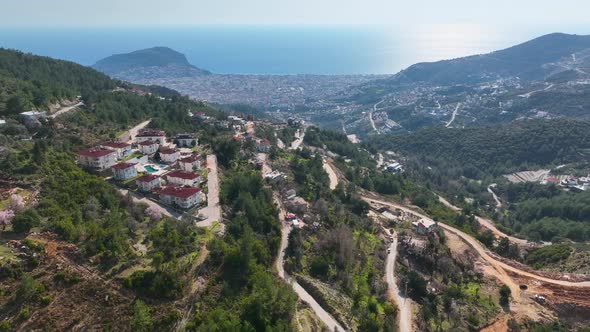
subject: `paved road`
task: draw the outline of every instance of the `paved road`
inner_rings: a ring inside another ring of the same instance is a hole
[[[308,304],[323,323],[327,326],[330,331],[346,331],[327,311],[323,309],[319,303],[294,279],[289,276],[284,269],[284,261],[285,249],[287,248],[289,235],[292,230],[291,224],[282,222],[281,233],[281,242],[278,257],[275,266],[279,276],[292,286],[293,289],[300,299]],[[286,212],[278,195],[275,193],[274,198],[275,202],[278,206],[280,219],[286,214]]]
[[[56,112],[48,116],[51,118],[56,118],[56,117],[71,111],[75,109],[80,106],[84,105],[85,104],[81,101],[76,104],[71,106],[64,107],[59,110]]]
[[[151,119],[150,119],[141,123],[130,129],[118,137],[118,139],[122,142],[126,142],[130,144],[134,141],[133,140],[137,135],[141,129],[145,128],[151,121]]]
[[[461,105],[461,103],[458,103],[455,109],[452,114],[452,116],[450,120],[446,125],[447,128],[451,126],[455,119],[459,109]]]
[[[569,287],[590,287],[590,281],[575,282],[551,279],[551,278],[540,276],[536,274],[516,268],[498,260],[491,256],[489,251],[485,248],[476,240],[462,231],[443,223],[438,223],[439,226],[445,230],[458,236],[475,250],[484,260],[497,269],[507,271],[542,282]],[[379,204],[388,206],[405,211],[421,218],[432,219],[420,213],[400,204],[364,196],[360,197],[369,202],[374,202]]]
[[[397,304],[398,310],[398,324],[400,332],[408,332],[412,331],[412,304],[411,300],[401,295],[400,290],[397,284],[395,276],[395,264],[397,257],[398,238],[396,232],[392,233],[387,229],[385,229],[386,233],[393,237],[393,241],[390,245],[386,261],[386,281],[388,285],[388,291]]]
[[[215,155],[207,155],[208,181],[208,196],[207,194],[208,206],[198,211],[198,212],[208,217],[204,220],[196,223],[198,227],[210,227],[215,222],[220,222],[221,228],[222,226],[221,232],[223,232],[225,228],[223,223],[221,223],[221,210],[219,200],[219,185],[218,172],[217,159]]]

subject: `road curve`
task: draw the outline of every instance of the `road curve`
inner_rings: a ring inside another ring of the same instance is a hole
[[[329,177],[329,186],[331,190],[333,190],[337,187],[338,183],[338,177],[334,170],[327,160],[325,158],[323,161],[323,167],[324,169],[327,173]]]
[[[281,240],[278,257],[275,263],[275,267],[279,276],[292,286],[293,289],[300,299],[308,304],[323,323],[327,326],[330,331],[339,331],[343,332],[346,331],[336,320],[336,319],[325,310],[321,306],[297,281],[289,276],[284,269],[284,261],[285,251],[288,245],[288,239],[292,229],[291,225],[281,221]],[[281,216],[285,215],[285,211],[279,197],[275,194],[274,199],[279,208],[279,215]]]
[[[529,244],[527,240],[521,239],[507,234],[499,230],[494,224],[491,220],[479,216],[475,216],[476,221],[482,226],[486,228],[492,232],[496,237],[500,238],[504,237],[508,238],[510,242],[523,246],[525,246]],[[442,204],[456,212],[460,211],[461,209],[449,202],[444,198],[439,195],[438,198]]]
[[[394,238],[390,246],[386,261],[386,281],[388,285],[388,291],[396,303],[398,308],[398,315],[397,319],[398,323],[399,331],[404,332],[412,332],[412,302],[407,298],[402,296],[395,277],[395,264],[397,257],[398,249],[397,251],[398,241],[397,235],[394,231],[392,235],[389,230],[385,229],[388,234]]]
[[[568,287],[581,287],[583,288],[590,287],[590,281],[574,282],[569,281],[557,280],[545,277],[526,271],[517,268],[500,261],[492,257],[489,251],[482,246],[478,241],[465,233],[455,228],[443,223],[437,223],[441,228],[458,236],[475,250],[487,262],[493,266],[516,274],[543,282]],[[405,211],[413,214],[421,218],[432,219],[425,215],[399,204],[362,196],[362,199]]]
[[[496,184],[494,183],[492,184],[491,184],[487,187],[487,191],[492,195],[494,200],[495,200],[496,204],[496,208],[498,209],[502,207],[502,204],[495,192],[494,192],[492,188],[496,187]]]

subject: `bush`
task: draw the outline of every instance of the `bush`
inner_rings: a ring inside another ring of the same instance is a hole
[[[20,311],[18,317],[20,318],[18,319],[24,320],[28,319],[30,316],[30,311],[28,306],[24,306]]]
[[[511,294],[511,292],[510,288],[506,285],[502,285],[499,290],[500,300],[499,298],[500,305],[504,306],[508,306]]]
[[[152,330],[152,320],[149,307],[145,303],[138,299],[133,306],[133,317],[131,321],[131,326],[134,331],[138,331],[143,332]]]
[[[38,298],[38,296],[44,292],[45,288],[42,284],[34,279],[28,275],[24,275],[21,281],[16,290],[16,294],[15,295],[17,300],[27,301],[32,300]]]

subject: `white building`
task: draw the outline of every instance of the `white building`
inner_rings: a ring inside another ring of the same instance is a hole
[[[44,111],[26,111],[28,112],[23,112],[19,114],[20,116],[23,120],[25,125],[30,126],[40,125],[40,120],[44,119],[47,115],[48,114]]]
[[[137,177],[137,171],[135,167],[135,164],[131,163],[122,162],[117,164],[112,167],[114,175],[115,180],[125,180]]]
[[[101,148],[112,150],[116,152],[118,160],[119,159],[123,159],[129,157],[131,154],[131,145],[127,143],[117,142],[112,141],[108,142],[105,142],[100,145]]]
[[[196,187],[201,183],[201,178],[199,174],[194,172],[178,170],[174,170],[166,174],[166,178],[168,182],[168,184],[172,184],[182,186],[187,186]]]
[[[201,188],[189,187],[171,186],[167,186],[158,191],[159,198],[164,204],[171,205],[175,205],[182,208],[187,209],[192,207],[200,203],[202,199]]]
[[[179,159],[180,155],[179,151],[175,149],[164,148],[159,150],[159,153],[161,161],[167,163],[173,163],[177,161]]]
[[[161,186],[161,180],[159,176],[154,175],[150,174],[145,174],[147,175],[142,176],[137,179],[136,178],[136,183],[140,191],[147,192],[149,192],[156,188],[160,188]]]
[[[193,154],[193,155],[183,158],[182,157],[179,161],[179,165],[182,170],[191,172],[192,171],[203,170],[205,161],[197,154]]]
[[[412,226],[413,230],[419,234],[424,234],[432,232],[436,227],[436,223],[432,220],[423,218],[418,221],[412,222]]]
[[[142,131],[137,135],[135,139],[137,143],[140,143],[146,141],[154,141],[161,145],[164,145],[166,141],[166,135],[164,131],[147,129]]]
[[[177,146],[178,147],[186,147],[191,148],[197,145],[198,145],[198,140],[196,136],[197,135],[191,134],[186,133],[184,134],[178,134],[178,135],[174,137],[174,142]]]
[[[159,147],[158,143],[159,142],[146,140],[139,143],[138,142],[139,151],[144,154],[147,155],[151,155],[156,153]]]
[[[81,166],[89,168],[94,170],[101,171],[107,169],[111,167],[115,164],[116,160],[116,153],[111,150],[98,147],[88,149],[84,150],[78,152],[78,162]]]

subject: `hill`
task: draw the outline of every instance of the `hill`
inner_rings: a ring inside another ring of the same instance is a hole
[[[427,63],[418,63],[407,68],[388,80],[391,83],[426,82],[443,85],[476,83],[503,77],[512,77],[517,76],[523,79],[533,80],[542,79],[555,74],[572,69],[565,65],[561,66],[559,62],[568,62],[575,53],[587,51],[590,47],[590,36],[572,35],[557,33],[552,33],[509,48],[482,55],[476,55],[449,60]]]
[[[90,68],[79,65],[72,62],[52,59],[48,57],[37,56],[13,50],[0,49],[0,115],[8,115],[30,110],[34,108],[42,108],[48,104],[63,100],[71,100],[90,91],[94,92],[113,89],[117,86],[117,82],[105,75]]]
[[[195,67],[188,62],[185,55],[169,48],[165,47],[154,47],[128,53],[112,55],[99,61],[91,67],[110,76],[117,78],[131,81],[143,78],[180,77],[193,77],[211,74],[208,71]]]
[[[588,130],[589,122],[567,119],[557,119],[553,120],[538,120],[518,121],[508,124],[485,127],[458,129],[439,127],[422,130],[409,134],[375,139],[371,142],[384,149],[393,150],[415,158],[434,168],[447,171],[457,170],[459,174],[471,178],[481,178],[487,174],[500,175],[512,170],[520,170],[527,167],[557,165],[581,160],[588,157],[585,153],[590,147],[590,134]]]

